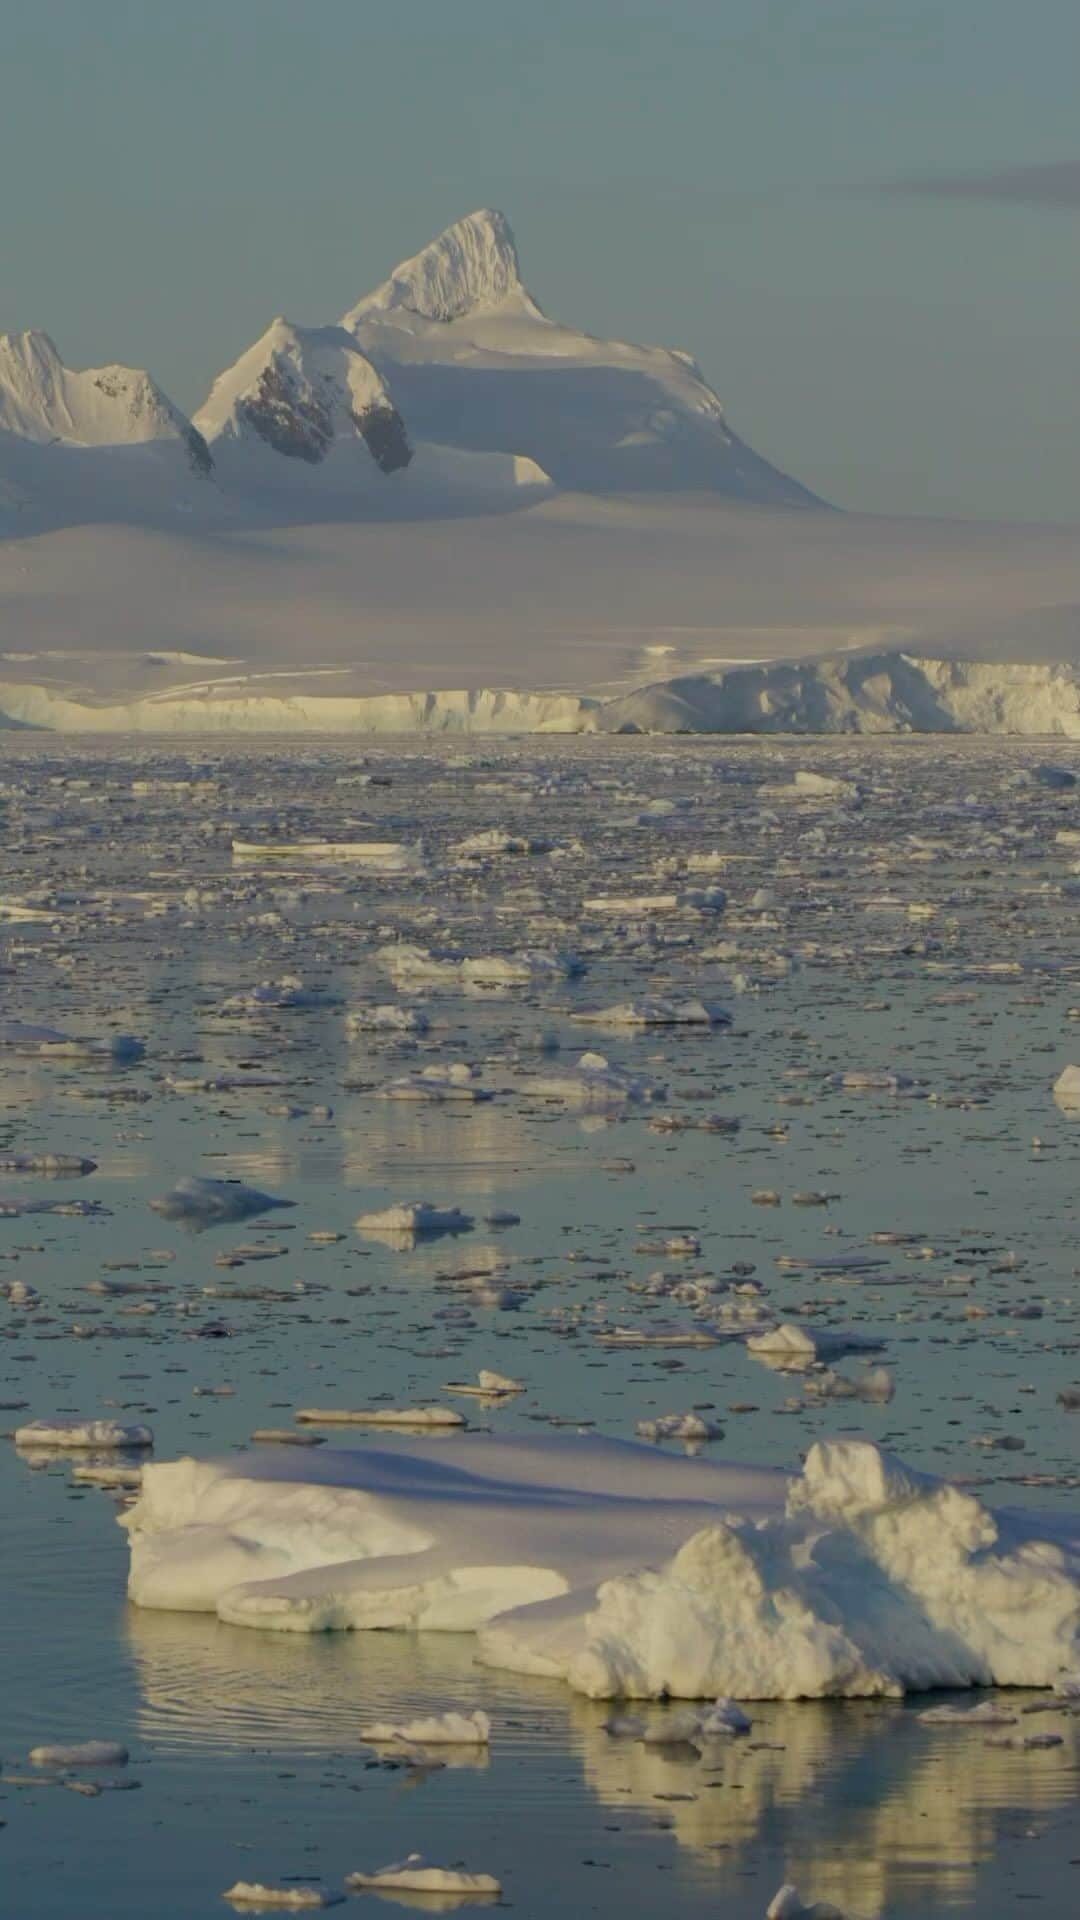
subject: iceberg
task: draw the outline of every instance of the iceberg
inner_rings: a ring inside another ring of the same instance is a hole
[[[129,1597],[139,1607],[209,1612],[236,1626],[299,1633],[371,1628],[476,1632],[481,1660],[495,1667],[560,1679],[593,1698],[774,1699],[889,1696],[944,1687],[1053,1685],[1080,1666],[1080,1517],[991,1510],[972,1493],[909,1468],[869,1441],[816,1442],[801,1472],[717,1464],[596,1437],[505,1438],[449,1433],[437,1441],[406,1436],[345,1450],[278,1451],[214,1462],[185,1459],[145,1467],[138,1499],[119,1519],[130,1541]]]

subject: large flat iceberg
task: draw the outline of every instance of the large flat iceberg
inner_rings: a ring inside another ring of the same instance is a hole
[[[1047,1686],[1080,1668],[1080,1518],[990,1510],[969,1492],[908,1469],[871,1443],[849,1440],[813,1445],[801,1473],[706,1463],[597,1437],[507,1438],[463,1435],[439,1440],[406,1439],[311,1455],[245,1455],[214,1463],[187,1459],[145,1467],[139,1498],[121,1520],[131,1536],[130,1598],[142,1607],[212,1612],[232,1624],[296,1632],[372,1627],[478,1632],[480,1659],[493,1666],[563,1679],[589,1697],[776,1698],[897,1695],[909,1690],[976,1685]]]

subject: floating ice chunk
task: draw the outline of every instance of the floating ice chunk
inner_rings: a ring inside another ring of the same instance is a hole
[[[239,1182],[224,1181],[198,1176],[185,1176],[169,1192],[149,1203],[151,1209],[164,1218],[197,1228],[235,1222],[273,1209],[290,1208],[297,1204],[291,1200],[270,1195]]]
[[[871,1092],[898,1093],[910,1089],[914,1084],[910,1076],[887,1070],[849,1070],[829,1076],[827,1084],[833,1088],[851,1092]]]
[[[636,1431],[640,1437],[650,1440],[671,1440],[709,1441],[723,1437],[723,1429],[719,1424],[707,1421],[695,1413],[663,1415],[637,1422]]]
[[[261,842],[232,841],[232,856],[238,864],[282,863],[287,865],[326,864],[358,865],[376,872],[391,875],[417,872],[422,866],[422,853],[418,846],[392,842],[337,842],[310,840],[287,841],[267,839]]]
[[[402,942],[389,946],[378,958],[399,988],[413,992],[425,987],[446,988],[494,988],[525,987],[573,978],[583,971],[582,963],[572,952],[531,950],[515,954],[469,957],[450,951],[434,952],[414,944]]]
[[[478,1385],[484,1393],[515,1394],[524,1390],[524,1383],[514,1378],[506,1376],[489,1369],[479,1369],[478,1374]]]
[[[502,828],[493,828],[475,833],[451,845],[448,850],[454,856],[467,859],[480,857],[537,855],[550,852],[553,844],[550,840],[513,834]]]
[[[480,1084],[474,1070],[465,1062],[453,1062],[448,1064],[433,1064],[395,1080],[382,1089],[382,1097],[395,1100],[439,1103],[456,1101],[467,1103],[486,1102],[493,1098],[492,1091]]]
[[[766,1331],[752,1334],[747,1338],[746,1345],[750,1353],[775,1365],[799,1369],[812,1365],[819,1360],[843,1354],[875,1351],[884,1344],[881,1339],[848,1331],[789,1323],[783,1323]]]
[[[140,1467],[111,1465],[92,1461],[80,1462],[73,1464],[71,1475],[72,1481],[94,1485],[104,1488],[136,1489],[141,1485],[142,1471]]]
[[[970,1707],[945,1704],[921,1712],[918,1716],[920,1723],[931,1726],[957,1727],[976,1726],[1000,1726],[1017,1724],[1018,1715],[990,1700]]]
[[[17,1429],[14,1437],[16,1446],[39,1447],[74,1450],[87,1448],[114,1449],[143,1449],[153,1447],[153,1431],[145,1425],[128,1425],[106,1418],[88,1420],[73,1416],[56,1416],[35,1420]]]
[[[804,1380],[804,1391],[814,1399],[856,1399],[883,1404],[892,1400],[895,1390],[892,1377],[887,1368],[875,1367],[856,1379],[848,1379],[828,1367]]]
[[[341,1004],[340,996],[328,990],[305,986],[300,976],[289,975],[276,980],[267,980],[252,988],[231,996],[223,1004],[222,1011],[255,1013],[266,1010],[313,1010],[336,1007]]]
[[[361,1728],[359,1738],[371,1746],[401,1742],[424,1746],[444,1744],[485,1746],[490,1742],[491,1724],[489,1714],[477,1708],[471,1712],[449,1711],[441,1715],[422,1717],[404,1723],[374,1722]]]
[[[314,1885],[298,1885],[286,1887],[275,1887],[256,1882],[252,1883],[238,1881],[223,1893],[222,1898],[237,1906],[258,1908],[317,1909],[343,1903],[343,1895]]]
[[[456,1428],[465,1425],[463,1416],[455,1410],[439,1406],[424,1406],[411,1408],[337,1409],[301,1409],[294,1415],[298,1423],[316,1425],[351,1425],[417,1428]]]
[[[803,1902],[795,1885],[786,1882],[774,1896],[766,1912],[766,1920],[846,1920],[842,1910],[828,1902],[814,1902],[808,1905]]]
[[[905,1691],[978,1685],[1047,1687],[1080,1666],[1080,1518],[990,1510],[971,1494],[908,1468],[871,1443],[850,1440],[812,1445],[800,1475],[714,1464],[623,1442],[448,1434],[439,1441],[395,1437],[393,1444],[309,1453],[275,1449],[209,1465],[191,1460],[146,1466],[139,1498],[120,1519],[131,1541],[130,1597],[137,1605],[214,1611],[231,1624],[294,1632],[371,1628],[480,1632],[480,1656],[492,1666],[564,1679],[591,1698],[738,1699],[900,1695]]]
[[[392,1004],[355,1007],[347,1013],[345,1021],[346,1033],[351,1036],[368,1032],[391,1032],[423,1035],[429,1031],[430,1021],[421,1010]]]
[[[710,1709],[701,1716],[698,1735],[707,1739],[747,1735],[752,1729],[752,1720],[734,1700],[720,1697]]]
[[[355,1872],[346,1876],[345,1884],[349,1889],[391,1890],[464,1897],[497,1898],[501,1893],[501,1883],[492,1875],[431,1866],[418,1854],[411,1854],[403,1861],[372,1872]]]
[[[1061,1111],[1070,1115],[1080,1113],[1080,1066],[1067,1064],[1054,1084],[1053,1095],[1055,1102]]]
[[[666,1089],[645,1077],[612,1065],[604,1055],[596,1052],[587,1052],[581,1055],[575,1068],[552,1069],[529,1080],[523,1090],[539,1098],[594,1109],[616,1108],[625,1104],[660,1102],[666,1099]]]
[[[369,1237],[386,1239],[393,1245],[404,1249],[421,1239],[468,1232],[474,1225],[474,1219],[456,1207],[440,1208],[426,1201],[397,1204],[358,1216],[355,1225],[357,1231]]]
[[[58,1030],[9,1019],[0,1019],[0,1048],[20,1052],[78,1059],[103,1060],[119,1065],[132,1063],[142,1058],[145,1052],[144,1043],[133,1036],[122,1034],[84,1037],[71,1035]]]
[[[107,1741],[89,1741],[74,1744],[40,1745],[32,1749],[28,1756],[31,1764],[42,1767],[126,1766],[129,1757],[127,1748],[121,1744]]]
[[[97,1163],[89,1158],[52,1152],[40,1154],[0,1154],[0,1172],[19,1174],[38,1174],[53,1178],[66,1177],[84,1177],[96,1170]]]
[[[654,998],[645,998],[617,1004],[607,1008],[576,1011],[570,1016],[574,1021],[614,1027],[685,1026],[705,1028],[732,1025],[732,1015],[727,1009],[714,1002],[707,1002],[699,998],[676,1001]]]

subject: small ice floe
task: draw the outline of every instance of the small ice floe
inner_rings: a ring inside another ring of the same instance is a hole
[[[205,1227],[236,1222],[273,1209],[290,1208],[297,1204],[292,1200],[268,1194],[239,1182],[224,1181],[201,1176],[185,1176],[167,1193],[149,1203],[151,1209],[163,1218],[200,1230]]]
[[[39,1154],[0,1154],[0,1172],[11,1174],[40,1175],[51,1178],[72,1177],[83,1177],[96,1171],[97,1162],[81,1156],[50,1152]]]
[[[962,1706],[951,1704],[944,1704],[920,1712],[917,1716],[919,1723],[934,1727],[966,1727],[1009,1726],[1017,1724],[1018,1716],[1015,1711],[991,1701],[984,1701],[972,1706]]]
[[[486,857],[509,856],[533,856],[551,852],[553,843],[550,839],[515,835],[504,829],[494,828],[475,833],[449,846],[448,852],[456,858],[471,860]]]
[[[344,1895],[315,1885],[300,1885],[285,1887],[275,1887],[256,1882],[252,1883],[238,1881],[223,1893],[222,1898],[236,1906],[257,1908],[304,1909],[319,1909],[343,1903]]]
[[[358,1216],[354,1229],[365,1236],[384,1240],[397,1250],[407,1250],[419,1240],[469,1232],[474,1224],[473,1218],[456,1207],[440,1208],[425,1202],[399,1203]]]
[[[250,1437],[253,1444],[275,1444],[308,1447],[313,1447],[325,1444],[323,1436],[305,1433],[300,1433],[290,1429],[264,1428],[254,1430]]]
[[[1053,1085],[1053,1096],[1055,1103],[1062,1112],[1069,1116],[1080,1115],[1080,1065],[1067,1065]]]
[[[522,1089],[530,1096],[595,1110],[611,1109],[630,1104],[661,1102],[666,1099],[666,1088],[646,1078],[613,1065],[601,1053],[590,1051],[581,1055],[575,1068],[552,1069],[529,1080]]]
[[[776,1892],[766,1912],[766,1920],[846,1920],[843,1911],[830,1902],[814,1902],[807,1904],[803,1902],[795,1885],[787,1882]]]
[[[139,1489],[142,1478],[142,1469],[136,1466],[116,1465],[94,1462],[78,1462],[73,1465],[71,1475],[72,1481],[94,1485],[107,1489]]]
[[[31,1750],[28,1757],[32,1765],[44,1768],[115,1766],[126,1765],[129,1757],[127,1748],[119,1743],[103,1741],[89,1741],[75,1744],[38,1745]]]
[[[380,1032],[422,1036],[430,1030],[429,1017],[419,1009],[392,1004],[353,1007],[345,1016],[345,1028],[347,1036],[352,1037],[361,1033]]]
[[[358,1425],[415,1428],[459,1428],[465,1425],[463,1416],[456,1410],[435,1405],[411,1408],[337,1409],[302,1409],[295,1414],[297,1423],[313,1425]]]
[[[446,1102],[476,1103],[492,1100],[493,1092],[482,1085],[474,1069],[464,1061],[426,1066],[392,1081],[381,1090],[381,1097],[394,1100],[441,1103]]]
[[[422,1717],[403,1723],[375,1722],[361,1728],[359,1738],[366,1744],[375,1746],[402,1743],[417,1746],[447,1745],[468,1746],[487,1746],[490,1741],[491,1727],[490,1716],[478,1708],[470,1712],[450,1711],[440,1715]]]
[[[572,952],[529,950],[515,954],[471,957],[452,951],[435,952],[403,941],[385,948],[378,958],[400,991],[412,992],[425,989],[477,990],[535,986],[573,978],[583,971],[581,962]]]
[[[1057,1396],[1058,1403],[1067,1411],[1080,1411],[1080,1387],[1069,1387],[1061,1390]]]
[[[489,1399],[509,1397],[525,1390],[523,1382],[487,1369],[479,1369],[476,1383],[448,1383],[444,1390],[449,1392]]]
[[[638,1421],[636,1425],[636,1432],[642,1438],[655,1441],[672,1440],[682,1440],[702,1442],[722,1438],[724,1430],[719,1424],[705,1420],[701,1415],[692,1412],[683,1414],[671,1414]]]
[[[797,1325],[787,1322],[763,1332],[751,1334],[746,1341],[747,1352],[781,1370],[800,1370],[813,1365],[818,1361],[850,1353],[871,1352],[880,1349],[885,1342],[874,1337],[836,1329]]]
[[[608,1723],[608,1732],[617,1736],[638,1738],[646,1747],[703,1746],[712,1741],[733,1738],[748,1734],[752,1727],[752,1720],[737,1703],[722,1696],[711,1706],[684,1709],[649,1724],[630,1715],[622,1726],[616,1721]]]
[[[348,1889],[382,1891],[406,1891],[427,1894],[456,1896],[462,1898],[497,1898],[502,1890],[500,1881],[491,1875],[429,1865],[419,1853],[413,1853],[402,1861],[372,1872],[357,1871],[346,1876],[345,1884]]]
[[[107,1418],[83,1419],[76,1416],[55,1416],[35,1420],[18,1428],[15,1433],[15,1444],[20,1447],[49,1447],[62,1450],[97,1449],[147,1449],[154,1445],[153,1431],[146,1425],[127,1425]]]
[[[132,1063],[142,1058],[145,1050],[143,1042],[132,1036],[123,1034],[86,1037],[74,1036],[61,1031],[14,1020],[0,1019],[0,1048],[22,1053],[106,1062],[116,1065]]]
[[[284,1076],[270,1072],[248,1071],[227,1073],[214,1076],[182,1076],[167,1074],[162,1077],[162,1085],[171,1093],[237,1093],[249,1090],[275,1089],[285,1084]]]
[[[1002,1734],[989,1736],[984,1744],[989,1747],[1022,1751],[1040,1751],[1053,1749],[1064,1745],[1064,1737],[1060,1734],[1049,1732],[1027,1735],[1015,1735]]]
[[[228,998],[222,1005],[222,1011],[228,1013],[257,1013],[263,1011],[294,1010],[316,1010],[336,1007],[341,1004],[341,997],[328,990],[307,986],[299,976],[288,975],[276,980],[268,980]]]
[[[305,839],[292,841],[268,839],[260,842],[232,841],[233,860],[240,865],[271,863],[360,866],[385,875],[410,874],[419,870],[422,863],[421,846],[405,843],[364,841],[324,841]]]
[[[612,1027],[640,1028],[672,1026],[686,1026],[700,1028],[726,1027],[732,1025],[732,1016],[729,1010],[715,1002],[694,998],[679,1001],[647,997],[603,1008],[574,1011],[571,1016],[573,1021]]]
[[[914,1083],[910,1076],[887,1070],[850,1070],[830,1075],[826,1084],[834,1089],[850,1092],[876,1092],[894,1094],[909,1090]]]
[[[804,1392],[813,1399],[857,1399],[873,1403],[886,1404],[893,1399],[895,1388],[891,1373],[885,1367],[875,1367],[853,1380],[827,1367],[804,1380]]]

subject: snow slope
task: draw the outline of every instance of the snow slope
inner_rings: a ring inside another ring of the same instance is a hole
[[[415,433],[455,447],[528,454],[563,488],[588,492],[704,490],[752,501],[795,506],[817,504],[810,493],[753,452],[727,425],[721,404],[688,354],[600,340],[547,319],[522,283],[514,238],[504,214],[484,208],[458,222],[348,311],[342,322],[383,376]]]
[[[992,1512],[971,1494],[906,1468],[870,1442],[815,1443],[800,1474],[708,1464],[613,1441],[465,1436],[321,1452],[313,1459],[244,1457],[218,1464],[185,1460],[145,1467],[138,1500],[122,1519],[131,1543],[130,1598],[142,1607],[211,1612],[235,1625],[293,1632],[392,1627],[480,1633],[480,1656],[491,1665],[563,1679],[589,1696],[782,1698],[887,1695],[950,1685],[1054,1686],[1080,1665],[1080,1520]]]

